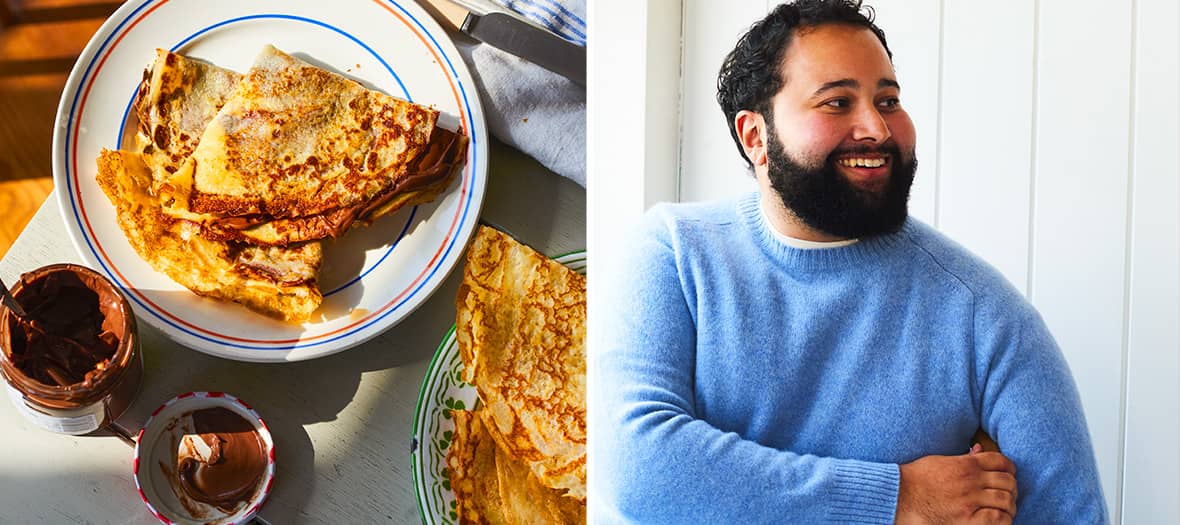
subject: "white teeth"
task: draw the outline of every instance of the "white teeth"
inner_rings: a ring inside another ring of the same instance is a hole
[[[840,164],[847,167],[854,167],[875,168],[883,166],[886,162],[886,160],[881,158],[846,158],[838,160]]]

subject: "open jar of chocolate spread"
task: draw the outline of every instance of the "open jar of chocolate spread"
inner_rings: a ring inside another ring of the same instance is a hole
[[[31,422],[49,431],[75,435],[87,434],[104,427],[123,413],[137,394],[142,375],[142,364],[135,318],[129,302],[116,286],[100,274],[88,268],[72,264],[55,264],[22,275],[10,290],[27,314],[22,318],[6,308],[0,309],[0,371],[6,381],[7,390],[18,411]]]

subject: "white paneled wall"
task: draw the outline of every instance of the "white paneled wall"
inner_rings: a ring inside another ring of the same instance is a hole
[[[677,2],[628,3],[590,2],[587,15],[595,22],[588,25],[588,38],[595,42],[588,50],[588,106],[600,111],[588,116],[588,172],[609,183],[588,184],[588,251],[608,261],[618,257],[617,233],[633,226],[646,208],[657,202],[676,199],[678,137],[680,69],[679,65],[681,5]],[[602,294],[592,294],[590,298],[590,324],[608,305],[595,303]]]
[[[1042,313],[1064,351],[1079,385],[1092,435],[1108,500],[1118,501],[1122,457],[1115,452],[1121,450],[1124,361],[1124,313],[1127,306],[1126,273],[1128,218],[1127,193],[1130,176],[1131,72],[1131,3],[1105,0],[1042,0],[1038,17],[1033,189],[1029,295]]]
[[[736,191],[753,191],[756,186],[733,142],[724,116],[716,101],[716,81],[718,72],[725,55],[744,31],[766,12],[765,2],[728,2],[684,1],[682,80],[682,98],[681,129],[683,138],[691,137],[691,142],[681,142],[681,166],[699,166],[694,177],[680,177],[679,185],[680,195],[697,195],[699,200],[715,195],[731,194]]]
[[[1124,447],[1123,520],[1124,524],[1177,522],[1180,518],[1180,446],[1180,419],[1177,406],[1180,399],[1180,280],[1180,166],[1180,30],[1180,3],[1175,0],[1138,0],[1135,15],[1132,107],[1129,242],[1125,251],[1129,266],[1127,289],[1129,303],[1126,312],[1126,371]]]
[[[939,228],[999,268],[1037,306],[1063,349],[1079,386],[1094,443],[1108,505],[1115,523],[1175,523],[1180,515],[1180,278],[1180,3],[1175,0],[869,0],[889,41],[902,89],[902,99],[917,126],[919,169],[910,207],[915,215]],[[724,119],[714,100],[716,71],[743,29],[778,2],[774,0],[683,1],[681,88],[679,199],[689,201],[731,196],[754,187],[729,137]],[[610,192],[611,179],[595,172],[592,186]]]
[[[1035,23],[1035,3],[1027,0],[994,1],[986,11],[966,2],[948,2],[943,19],[943,48],[946,59],[941,66],[942,91],[941,124],[942,145],[940,163],[932,175],[940,179],[938,202],[941,211],[932,221],[943,231],[967,245],[1002,271],[1006,277],[1027,294],[1028,282],[1033,126]],[[1004,28],[1004,38],[994,38],[999,27]],[[898,35],[899,43],[908,42]]]

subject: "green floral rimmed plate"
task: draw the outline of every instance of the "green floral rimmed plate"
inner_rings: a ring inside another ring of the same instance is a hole
[[[457,524],[454,498],[446,472],[446,453],[451,443],[454,426],[450,411],[475,408],[477,401],[476,389],[462,380],[463,364],[457,344],[453,325],[438,347],[428,368],[417,400],[411,445],[411,457],[415,491],[423,524]],[[576,251],[554,259],[579,273],[585,274],[587,267],[586,251]]]

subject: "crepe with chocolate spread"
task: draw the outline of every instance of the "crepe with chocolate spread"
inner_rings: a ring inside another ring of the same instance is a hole
[[[322,258],[320,243],[313,242],[287,247],[263,247],[209,240],[201,236],[201,227],[189,221],[174,219],[163,213],[156,198],[151,194],[152,176],[141,153],[103,150],[97,160],[98,167],[97,182],[115,207],[118,224],[134,250],[155,269],[199,295],[236,302],[254,310],[279,319],[295,322],[305,322],[321,303],[323,297],[316,284],[316,275]]]
[[[193,152],[159,189],[166,214],[201,224],[212,239],[239,240],[261,245],[280,245],[338,236],[357,223],[363,224],[403,206],[428,202],[446,189],[465,156],[466,137],[434,126],[439,112],[368,89],[357,82],[292,57],[267,45],[203,132]]]
[[[501,451],[528,469],[541,485],[584,505],[586,494],[586,455],[585,351],[586,278],[494,229],[480,227],[468,250],[463,278],[457,297],[456,339],[464,365],[464,380],[477,388],[485,425]]]
[[[155,268],[200,295],[237,302],[267,315],[295,322],[305,322],[323,299],[315,283],[322,256],[318,238],[340,235],[353,224],[363,224],[405,206],[429,202],[448,187],[466,156],[465,136],[436,127],[437,111],[363,88],[360,84],[297,60],[267,45],[247,75],[161,49],[141,80],[134,108],[138,123],[133,151],[105,151],[98,157],[98,183],[115,205],[120,226],[138,254]]]

